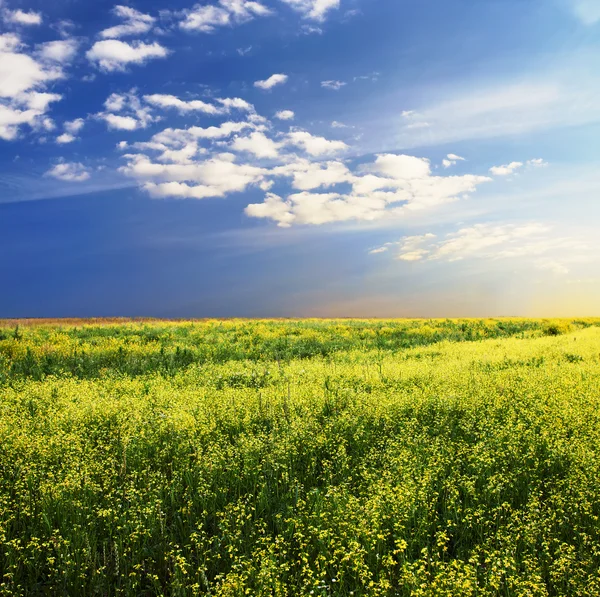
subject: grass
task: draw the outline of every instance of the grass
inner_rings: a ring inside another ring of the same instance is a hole
[[[359,321],[138,321],[0,322],[0,595],[350,596],[600,595],[600,320],[501,320]]]

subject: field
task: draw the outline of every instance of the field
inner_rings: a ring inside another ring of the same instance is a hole
[[[0,321],[0,595],[255,596],[600,596],[600,320],[498,320],[290,321]]]

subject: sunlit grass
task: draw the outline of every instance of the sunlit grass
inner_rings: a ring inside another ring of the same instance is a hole
[[[0,325],[0,595],[336,595],[532,595],[600,595],[600,320],[497,320],[353,321],[50,322]]]

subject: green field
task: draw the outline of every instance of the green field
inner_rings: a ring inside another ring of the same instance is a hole
[[[600,595],[600,320],[498,320],[199,321],[195,322],[128,321],[0,322],[0,596],[36,595],[387,596],[537,596]]]

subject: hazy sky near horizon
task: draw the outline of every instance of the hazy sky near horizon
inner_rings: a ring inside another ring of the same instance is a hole
[[[0,0],[0,317],[123,316],[191,317],[262,316],[373,316],[600,315],[600,2],[594,0],[217,0],[195,3],[191,0],[111,2],[100,0]]]

